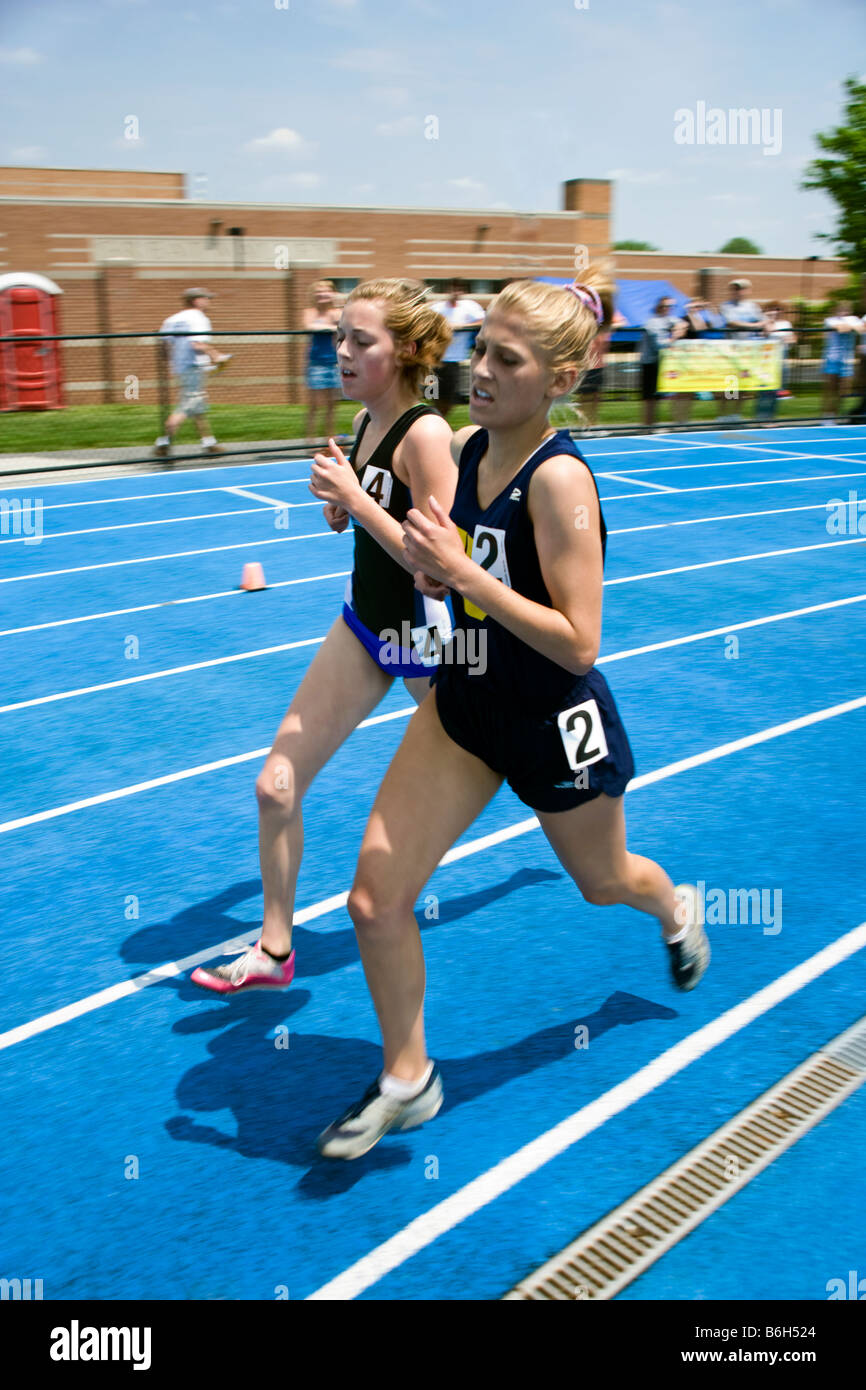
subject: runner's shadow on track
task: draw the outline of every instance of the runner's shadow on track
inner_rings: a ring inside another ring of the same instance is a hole
[[[233,884],[216,895],[181,911],[171,920],[142,928],[127,938],[121,949],[121,958],[135,965],[154,965],[191,955],[209,946],[248,935],[255,930],[256,922],[243,921],[231,913],[238,904],[262,896],[261,882],[256,879]],[[316,926],[295,926],[292,943],[297,949],[297,979],[327,974],[357,962],[359,958],[353,926],[349,923],[344,930],[317,931]],[[544,869],[524,868],[490,887],[439,901],[437,906],[438,916],[428,920],[425,916],[426,894],[422,896],[416,910],[422,932],[460,919],[523,888],[564,878],[564,874]]]
[[[232,1150],[245,1157],[262,1158],[305,1170],[296,1186],[299,1194],[316,1201],[350,1189],[370,1170],[404,1169],[419,1158],[401,1135],[388,1136],[365,1156],[350,1163],[327,1162],[315,1152],[315,1137],[361,1095],[381,1069],[381,1047],[366,1040],[296,1032],[285,1020],[300,1011],[310,997],[302,990],[282,997],[246,995],[201,1014],[191,1015],[175,1024],[175,1031],[188,1034],[226,1027],[207,1045],[212,1058],[191,1068],[180,1080],[176,1093],[180,1109],[199,1114],[229,1109],[235,1118],[234,1135],[181,1113],[166,1121],[167,1133],[178,1141],[207,1144]],[[583,1025],[589,1050],[611,1028],[678,1017],[676,1010],[618,990],[591,1013],[552,1026],[506,1046],[467,1057],[440,1060],[445,1096],[444,1113],[574,1053],[577,1028]],[[286,1045],[276,1046],[275,1032],[282,1024],[289,1032],[276,1035]]]

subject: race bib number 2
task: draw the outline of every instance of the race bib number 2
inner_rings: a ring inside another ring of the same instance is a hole
[[[484,569],[507,586],[511,587],[506,555],[505,530],[478,524],[472,537],[461,531],[465,552]],[[464,606],[467,614],[482,622],[488,615],[469,601],[464,600]]]
[[[560,735],[569,765],[575,772],[608,756],[608,748],[600,712],[595,699],[590,699],[557,715]]]

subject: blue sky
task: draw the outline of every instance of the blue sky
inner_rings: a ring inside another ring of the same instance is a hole
[[[813,132],[834,126],[841,116],[844,77],[866,72],[866,4],[852,0],[577,0],[441,0],[129,0],[0,0],[0,162],[50,166],[176,170],[190,175],[190,189],[218,201],[557,210],[561,181],[572,176],[614,179],[613,237],[645,239],[669,252],[716,251],[731,235],[750,235],[768,255],[831,254],[813,235],[833,228],[833,206],[823,195],[798,191],[802,168],[815,153]],[[768,155],[760,144],[677,144],[675,112],[696,111],[704,107],[765,109],[781,134],[780,150]]]

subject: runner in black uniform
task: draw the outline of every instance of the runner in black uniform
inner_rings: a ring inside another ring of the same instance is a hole
[[[623,793],[634,769],[629,744],[606,681],[594,666],[600,641],[605,527],[593,475],[568,436],[548,426],[550,405],[576,386],[597,328],[612,320],[611,288],[602,271],[590,271],[585,284],[563,289],[532,281],[512,283],[493,301],[475,347],[470,415],[482,428],[461,430],[453,442],[460,475],[451,516],[431,498],[432,519],[412,509],[404,526],[406,549],[422,591],[435,596],[452,589],[456,632],[434,679],[435,689],[415,713],[381,787],[366,831],[349,905],[384,1040],[385,1070],[359,1101],[319,1137],[319,1150],[327,1157],[351,1159],[367,1151],[387,1130],[409,1128],[431,1118],[443,1103],[441,1077],[427,1054],[423,1026],[424,960],[413,904],[442,856],[506,780],[535,812],[551,845],[587,900],[602,905],[624,903],[652,915],[660,924],[675,985],[693,989],[707,967],[709,951],[693,886],[675,887],[659,864],[626,851]],[[484,663],[476,674],[458,660],[472,628]]]
[[[418,703],[428,694],[438,652],[450,635],[450,616],[444,600],[417,592],[403,545],[402,523],[412,503],[427,511],[430,493],[452,500],[457,477],[450,449],[451,430],[437,412],[417,399],[422,377],[436,365],[450,337],[450,329],[425,300],[424,285],[402,280],[365,281],[348,296],[337,331],[338,357],[344,393],[367,407],[355,417],[356,441],[348,461],[331,438],[330,455],[316,454],[309,489],[326,503],[325,516],[334,531],[344,531],[351,517],[355,524],[355,559],[342,614],[333,624],[290,705],[257,783],[260,858],[265,902],[262,938],[230,963],[193,971],[193,982],[224,995],[254,988],[287,988],[293,977],[295,960],[291,947],[294,895],[303,847],[302,799],[313,778],[400,676]]]

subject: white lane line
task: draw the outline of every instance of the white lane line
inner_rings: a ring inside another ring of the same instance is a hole
[[[790,478],[759,480],[755,481],[682,487],[675,490],[678,497],[688,494],[715,491],[722,491],[761,487],[771,487],[817,481],[824,482],[853,478],[862,478],[862,473],[841,473],[828,475],[812,475]],[[649,500],[649,494],[630,493],[628,494],[600,495],[600,502],[608,502],[614,500]]]
[[[176,975],[224,952],[225,941],[115,985],[0,1034],[0,1050],[4,1049],[135,992],[161,979]],[[798,718],[707,750],[634,778],[627,789],[631,792],[746,749],[866,706],[866,695]],[[0,831],[83,807],[155,787],[208,770],[225,767],[267,755],[270,747],[174,775],[98,797],[34,817],[0,826]],[[442,867],[539,828],[539,821],[533,816],[495,832],[454,847],[439,861]],[[346,904],[348,892],[322,900],[294,915],[293,922],[300,923],[325,914]],[[399,718],[415,712],[413,707],[365,720],[359,728]],[[261,932],[257,929],[231,939],[230,945],[251,944]]]
[[[596,664],[603,665],[656,651],[671,649],[713,637],[862,602],[866,595],[857,595],[748,620],[601,656]],[[100,804],[117,797],[136,794],[143,789],[168,784],[261,756],[261,750],[184,770],[140,784],[0,824],[0,834],[43,820],[70,813],[83,807]],[[397,714],[372,718],[358,727],[400,717],[413,711],[414,706],[397,712]],[[24,707],[30,704],[45,703],[88,691],[65,693],[22,703]],[[310,645],[323,641],[323,637],[286,645],[288,647]],[[221,660],[233,661],[262,653],[244,653]],[[153,678],[156,674],[174,674],[175,672],[153,673],[153,676],[131,678],[132,681]],[[6,708],[19,708],[23,706],[7,706]],[[219,659],[209,664],[219,664]]]
[[[0,584],[4,584],[77,573],[83,573],[115,567],[126,566],[247,548],[255,546],[310,539],[340,534],[351,536],[351,530],[339,533],[328,531],[276,538],[269,538],[195,550],[163,554],[48,571],[44,571],[0,578]],[[842,473],[831,475],[813,475],[802,477],[753,481],[745,483],[707,485],[675,489],[676,495],[711,491],[730,490],[749,487],[773,487],[815,481],[826,482],[862,476],[858,473]],[[600,501],[646,499],[647,493],[631,493],[600,496]],[[292,506],[319,505],[304,503]]]
[[[827,542],[730,557],[717,560],[702,562],[656,571],[604,580],[604,586],[613,586],[636,582],[654,578],[774,557],[825,549],[866,543],[866,537],[848,540]]]
[[[268,538],[180,552],[176,552],[136,558],[20,575],[0,579],[0,584],[100,570],[111,568],[225,552],[259,546],[332,536],[344,535],[351,536],[352,532],[348,530],[342,533],[327,530],[322,532],[275,538]]]
[[[827,511],[827,503],[819,503],[793,507],[768,509],[732,514],[726,514],[646,524],[632,527],[608,529],[607,535],[620,535],[646,531],[740,519],[793,513],[813,510]]]
[[[180,516],[66,531],[54,532],[45,532],[39,539],[39,544],[55,539],[124,530],[183,523],[207,519],[221,519],[254,514],[265,515],[273,508],[260,506],[259,507],[214,513]],[[23,536],[0,541],[0,545],[5,544],[32,544],[32,536]],[[282,509],[287,509],[294,505],[286,502],[277,504]]]
[[[824,459],[849,463],[856,463],[856,455],[866,455],[865,450],[853,450],[843,455],[822,452],[796,453],[786,452],[788,444],[801,442],[814,444],[820,440],[812,439],[799,441],[778,441],[786,448],[775,448],[747,442],[727,442],[722,445],[701,442],[697,447],[712,448],[728,448],[777,455],[783,455],[785,459]],[[839,438],[826,441],[831,444],[845,441]],[[706,464],[707,467],[721,466],[717,464]],[[745,460],[744,462],[758,462],[761,460]]]
[[[250,752],[214,761],[111,791],[5,822],[0,823],[0,834],[8,833],[27,826],[58,818],[85,809],[121,799],[160,787],[267,756],[270,751],[270,745]],[[356,727],[363,728],[411,715],[417,707],[413,705],[385,715],[370,717]]]
[[[8,636],[28,633],[68,625],[92,621],[173,606],[202,602],[225,597],[240,597],[248,592],[239,588],[235,588],[230,590],[169,600],[99,613],[90,614],[0,631],[0,638]],[[339,577],[348,577],[352,570],[327,573],[301,578],[272,582],[267,585],[268,590],[323,581]]]
[[[755,619],[719,627],[680,637],[617,652],[598,658],[596,665],[610,663],[653,652],[684,645],[739,631],[796,618],[802,616],[866,601],[866,593],[827,602],[769,615]]]
[[[245,591],[235,588],[230,590],[158,602],[29,625],[0,631],[0,638],[13,635],[18,635],[73,624],[93,621],[171,606],[211,600],[226,597],[240,597]],[[827,504],[823,502],[794,507],[767,509],[645,524],[631,527],[613,528],[608,530],[608,535],[623,535],[647,531],[750,518],[817,510],[826,510]],[[268,583],[268,590],[348,576],[352,571],[341,571],[312,576],[306,578]]]
[[[676,444],[662,445],[658,447],[621,450],[590,450],[587,446],[594,442],[591,438],[585,439],[578,436],[574,441],[577,446],[588,459],[603,457],[621,457],[638,456],[642,454],[649,456],[659,455],[664,452],[674,452],[685,451],[689,446],[698,447],[694,440],[684,440]],[[715,446],[721,450],[725,447],[724,443],[720,443]],[[673,437],[669,435],[658,435],[660,439]],[[638,436],[623,436],[626,438]],[[655,442],[648,438],[648,442]],[[702,444],[700,447],[709,447]]]
[[[785,430],[800,427],[793,421],[786,426],[778,426],[770,429],[755,427],[750,432],[762,438],[775,437],[780,444],[827,442],[831,443],[851,439],[855,441],[866,438],[866,429],[855,427],[803,425],[811,431],[810,436],[790,438],[783,435]],[[684,432],[685,436],[698,447],[726,447],[728,435],[746,442],[743,447],[748,445],[749,430],[719,429],[696,432],[692,430]],[[679,439],[681,435],[660,429],[651,437],[655,439]],[[725,439],[713,442],[711,436],[725,435]],[[836,429],[838,433],[832,434],[830,429]]]
[[[224,491],[236,495],[260,501],[279,509],[292,505],[284,500],[277,500],[249,490],[239,487],[226,487]]]
[[[261,657],[321,643],[325,640],[323,636],[310,639],[303,639],[260,649],[256,649],[190,664],[160,670],[118,680],[60,692],[0,706],[1,714],[123,687]]]
[[[639,479],[607,472],[597,474],[597,476],[620,483],[632,483],[636,486],[640,486],[662,492],[670,493],[677,491],[674,488],[640,480]]]
[[[705,471],[709,469],[742,467],[773,462],[790,461],[803,458],[820,458],[824,456],[818,455],[791,454],[779,459],[743,459],[739,458],[700,464],[665,465],[656,467],[643,467],[636,469],[620,468],[619,471],[626,481],[633,481],[631,474],[636,473],[642,474],[662,471],[666,472],[677,471]],[[609,474],[600,476],[614,476]]]
[[[261,657],[320,643],[325,640],[323,636],[247,651],[111,681],[54,693],[0,706],[0,714],[7,713],[173,676]],[[745,556],[739,556],[603,581],[605,587],[640,581],[706,568],[842,545],[866,543],[865,537],[860,540],[830,542]],[[818,605],[811,611],[817,611],[824,605]],[[608,656],[606,660],[615,660],[616,656]],[[675,639],[679,642],[687,639]]]
[[[197,496],[234,490],[223,486],[197,488],[100,498],[58,503],[44,503],[43,511],[70,509],[74,507],[88,507],[138,501],[167,500],[182,497]],[[269,487],[301,484],[309,482],[309,471],[305,476],[298,478],[275,479],[268,482]],[[6,489],[0,496],[22,496],[22,486],[14,491]],[[61,485],[72,486],[83,486],[80,479],[78,483],[69,482]],[[2,473],[2,455],[0,455],[0,473]]]
[[[866,946],[866,925],[865,921],[669,1048],[640,1069],[437,1204],[308,1296],[308,1300],[351,1300],[467,1218],[556,1157],[776,1006]]]

